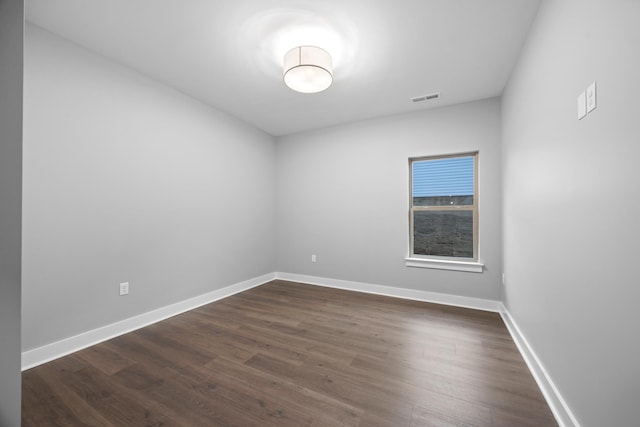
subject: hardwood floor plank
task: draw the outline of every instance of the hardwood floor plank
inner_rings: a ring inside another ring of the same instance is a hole
[[[296,357],[296,360],[304,360],[304,355],[317,355],[346,363],[350,363],[356,355],[355,351],[316,341],[311,340],[307,338],[288,335],[279,331],[259,326],[247,325],[241,329],[240,333],[260,334],[264,339],[281,346],[289,346],[290,349],[301,355],[300,357]]]
[[[210,363],[206,366],[214,371],[216,378],[226,378],[249,388],[257,388],[273,398],[283,402],[294,410],[303,414],[307,414],[311,416],[312,425],[325,426],[337,425],[342,426],[357,426],[362,412],[351,406],[341,401],[332,396],[314,391],[286,378],[281,377],[256,369],[246,369],[246,367],[235,362],[219,358]]]
[[[22,376],[23,390],[23,412],[22,427],[35,426],[63,426],[76,425],[76,420],[82,419],[85,426],[112,426],[113,424],[103,417],[82,398],[78,396],[62,383],[61,379],[69,376],[88,366],[82,359],[78,358],[77,353],[57,360],[55,364],[50,363],[25,371]],[[38,407],[38,411],[25,411],[25,408],[31,408]]]
[[[358,356],[352,363],[353,367],[376,372],[381,378],[398,379],[415,386],[439,392],[446,392],[447,388],[442,386],[449,384],[460,384],[464,387],[485,387],[510,392],[515,389],[522,395],[540,401],[542,397],[532,377],[523,375],[514,375],[515,379],[510,377],[510,371],[504,372],[494,371],[490,373],[478,368],[459,366],[456,361],[419,359],[401,361],[395,360],[392,364],[388,361],[365,356]]]
[[[265,354],[258,353],[245,362],[245,365],[261,371],[267,373],[284,378],[290,378],[290,375],[294,372],[296,368],[300,366],[302,362],[295,363],[275,358]]]
[[[59,426],[70,425],[75,418],[74,412],[68,407],[59,393],[55,391],[42,377],[39,370],[37,368],[23,374],[22,385],[22,405],[23,409],[22,426]],[[32,411],[28,408],[38,408],[38,411]]]
[[[157,367],[154,370],[146,368],[142,365],[137,363],[120,371],[113,376],[113,380],[117,381],[119,384],[128,389],[142,391],[147,390],[155,386],[159,386],[163,384],[167,378],[167,372],[164,368]]]
[[[81,359],[103,371],[106,375],[112,375],[125,368],[134,364],[134,361],[122,356],[119,352],[112,350],[105,346],[93,346],[75,353],[75,355]]]
[[[511,427],[515,426],[524,427],[548,427],[557,426],[557,423],[551,414],[544,415],[542,414],[535,414],[533,415],[529,413],[524,414],[511,412],[513,411],[493,408],[492,413],[493,427]]]
[[[113,424],[117,426],[135,425],[149,427],[155,426],[178,425],[162,414],[151,410],[149,405],[145,405],[146,402],[139,399],[133,399],[131,393],[97,369],[92,367],[87,367],[69,376],[61,378],[62,382],[85,401],[103,417],[107,419]]]
[[[450,426],[489,427],[493,426],[490,408],[464,401],[455,399],[448,399],[444,396],[439,399],[432,399],[424,405],[416,405],[413,411],[410,427],[437,426]]]
[[[411,411],[411,403],[406,399],[407,395],[379,381],[373,374],[367,375],[348,370],[346,366],[335,365],[324,361],[306,361],[304,365],[296,370],[293,380],[298,384],[306,388],[334,398],[344,403],[366,412],[370,412],[380,418],[392,420],[401,420],[402,424],[408,424]]]
[[[180,335],[175,335],[175,337],[165,328],[159,325],[159,327],[151,328],[144,328],[135,332],[136,337],[140,339],[149,350],[155,353],[161,353],[167,360],[171,361],[171,365],[176,364],[189,364],[204,365],[217,356],[216,354],[197,348],[187,347],[180,341]]]
[[[209,426],[312,427],[553,426],[557,424],[500,317],[492,313],[276,280],[23,372],[23,426]]]

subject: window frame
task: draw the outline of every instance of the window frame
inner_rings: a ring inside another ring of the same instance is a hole
[[[479,151],[435,155],[408,158],[409,174],[409,207],[408,211],[409,221],[409,241],[408,256],[405,260],[408,267],[419,267],[476,272],[482,272],[484,265],[479,262],[479,200],[478,189]],[[474,192],[473,197],[473,205],[437,206],[413,206],[413,163],[421,161],[451,158],[461,158],[463,157],[473,157]],[[414,214],[417,211],[472,211],[473,217],[473,257],[457,257],[415,254],[414,249]]]

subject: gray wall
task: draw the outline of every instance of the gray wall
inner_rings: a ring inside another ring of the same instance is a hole
[[[529,38],[503,99],[504,262],[506,277],[505,301],[508,308],[583,426],[637,426],[640,418],[640,337],[637,331],[640,290],[638,283],[640,188],[638,161],[640,157],[640,2],[635,0],[543,1]],[[598,108],[581,121],[577,120],[576,97],[593,81],[598,81]]]
[[[278,202],[278,271],[498,300],[500,296],[501,266],[501,198],[500,175],[500,106],[497,98],[440,109],[428,110],[284,137],[278,139]],[[405,267],[408,250],[408,157],[472,151],[479,149],[480,257],[488,269],[483,273],[470,273]],[[317,254],[317,263],[311,263],[311,254]]]
[[[20,404],[21,391],[20,360],[21,290],[20,286],[21,264],[21,191],[22,169],[22,102],[23,80],[23,14],[24,4],[22,0],[0,0],[0,426],[20,426]]]
[[[275,140],[271,136],[83,49],[29,24],[26,31],[25,84],[23,291],[23,350],[27,350],[270,272],[275,271]],[[130,295],[118,296],[118,283],[130,281]]]

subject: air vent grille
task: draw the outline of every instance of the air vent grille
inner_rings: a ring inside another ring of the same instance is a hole
[[[429,100],[439,99],[440,97],[440,93],[434,93],[426,95],[425,95],[412,98],[411,99],[414,103],[423,102]]]

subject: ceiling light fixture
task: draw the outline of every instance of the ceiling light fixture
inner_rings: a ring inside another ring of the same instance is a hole
[[[287,52],[284,57],[284,67],[283,76],[285,84],[290,88],[298,92],[307,93],[315,93],[320,92],[326,89],[331,85],[333,78],[333,74],[332,59],[329,53],[319,47],[311,46],[300,46],[292,49]]]

